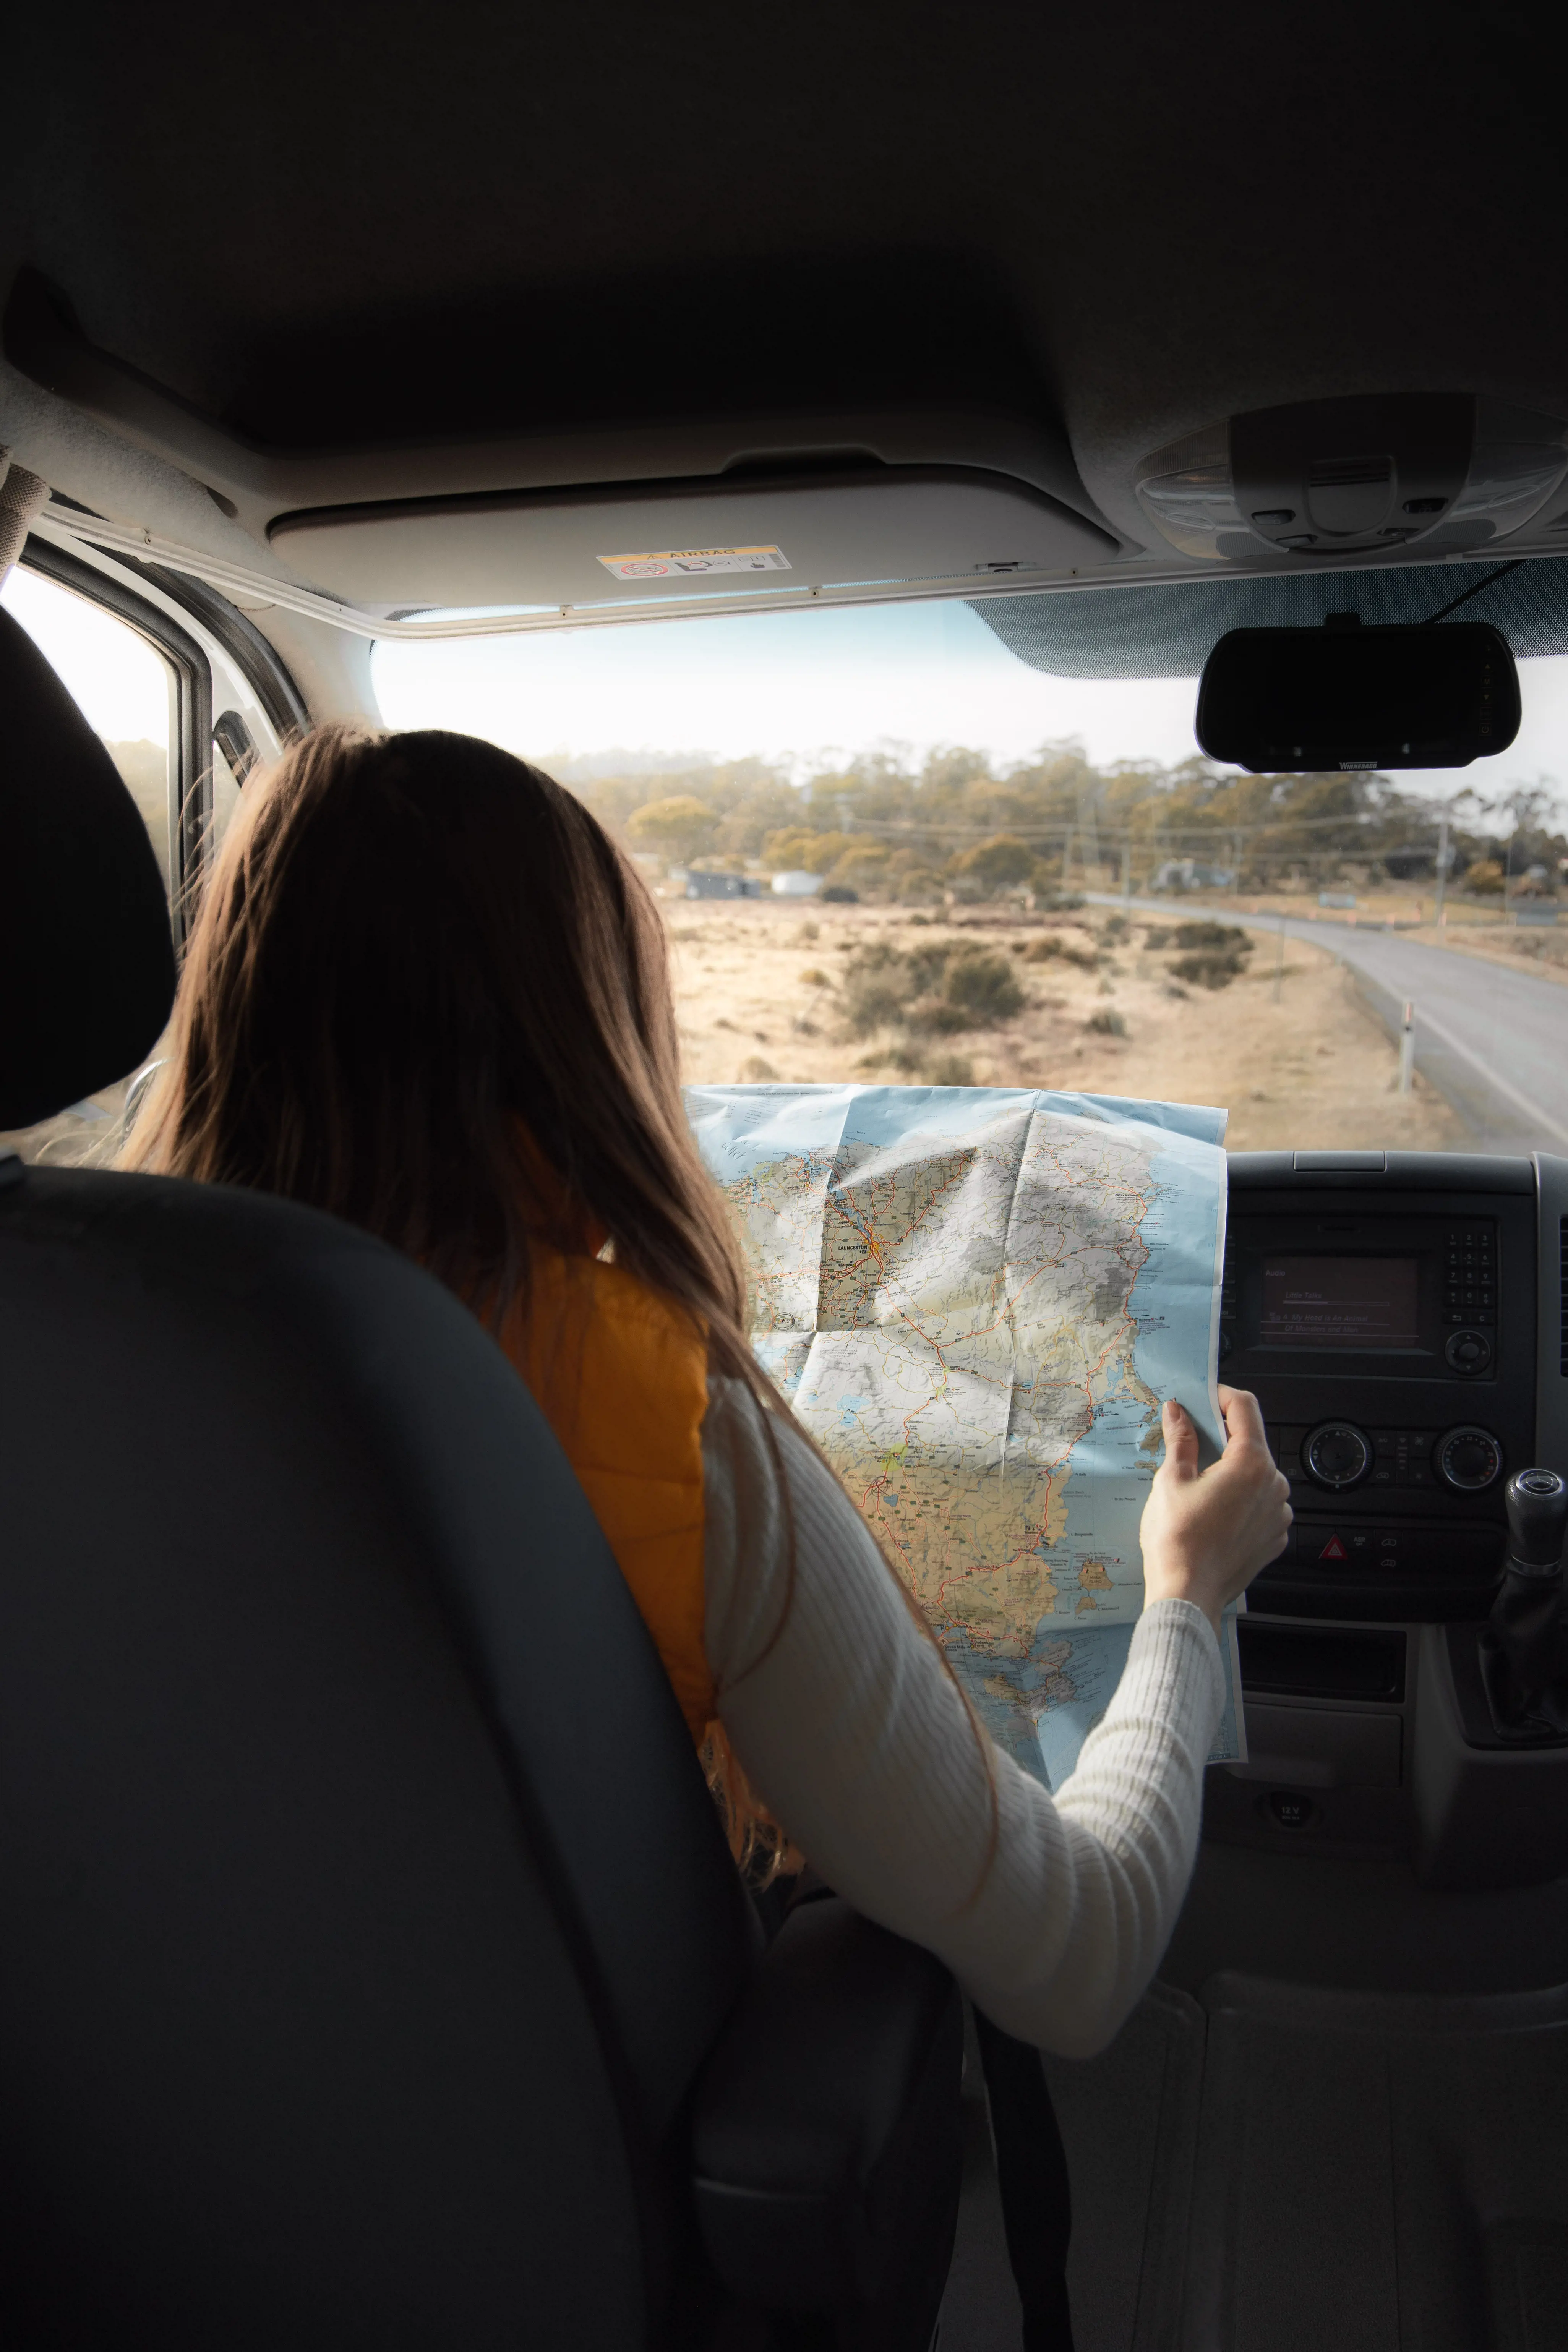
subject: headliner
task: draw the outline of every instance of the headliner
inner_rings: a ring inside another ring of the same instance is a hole
[[[1516,8],[1314,0],[1206,9],[889,5],[760,13],[706,6],[455,5],[271,0],[265,13],[174,0],[155,12],[95,11],[89,43],[73,11],[36,8],[11,38],[13,110],[0,207],[0,290],[26,265],[66,296],[87,340],[249,441],[287,452],[599,422],[613,432],[695,415],[962,399],[1063,428],[1091,511],[1143,545],[1129,471],[1144,452],[1234,411],[1343,392],[1465,388],[1568,415],[1568,320],[1556,298],[1564,173],[1556,79],[1542,70],[1537,16]],[[0,435],[69,440],[9,370]]]

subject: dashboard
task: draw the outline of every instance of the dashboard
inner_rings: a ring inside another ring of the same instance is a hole
[[[1500,1582],[1506,1548],[1505,1486],[1511,1473],[1535,1464],[1568,1474],[1568,1159],[1302,1150],[1232,1155],[1220,1318],[1219,1378],[1257,1393],[1295,1513],[1288,1550],[1253,1581],[1238,1632],[1250,1759],[1208,1773],[1205,1834],[1234,1842],[1408,1857],[1431,1885],[1520,1884],[1568,1867],[1568,1739],[1552,1752],[1505,1753],[1489,1735],[1477,1677],[1477,1644]]]
[[[1288,1553],[1257,1581],[1253,1605],[1283,1614],[1432,1620],[1485,1614],[1502,1559],[1506,1476],[1537,1459],[1543,1330],[1556,1346],[1549,1378],[1562,1382],[1561,1202],[1554,1231],[1536,1161],[1472,1156],[1297,1152],[1233,1157],[1219,1339],[1221,1377],[1258,1393],[1277,1459],[1289,1479],[1295,1520]]]

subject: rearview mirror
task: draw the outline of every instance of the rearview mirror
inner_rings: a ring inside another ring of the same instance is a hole
[[[1256,772],[1458,767],[1508,748],[1519,730],[1521,705],[1513,655],[1497,628],[1483,623],[1362,627],[1352,615],[1331,615],[1324,628],[1241,628],[1221,637],[1209,655],[1200,683],[1196,719],[1197,743],[1210,757]]]

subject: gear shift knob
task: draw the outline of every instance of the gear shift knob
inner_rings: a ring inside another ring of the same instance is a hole
[[[1568,1535],[1568,1484],[1553,1471],[1532,1466],[1515,1474],[1508,1483],[1505,1497],[1509,1529],[1509,1570],[1542,1578],[1561,1572],[1565,1538]]]
[[[1550,1470],[1534,1466],[1515,1474],[1505,1489],[1510,1550],[1478,1655],[1495,1727],[1508,1738],[1563,1738],[1568,1731],[1568,1656],[1562,1617],[1564,1538],[1568,1531],[1568,1483]]]

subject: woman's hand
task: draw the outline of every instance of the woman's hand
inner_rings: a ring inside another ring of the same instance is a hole
[[[1147,1601],[1179,1597],[1197,1603],[1218,1631],[1221,1612],[1284,1547],[1291,1520],[1288,1482],[1272,1461],[1256,1398],[1250,1392],[1221,1387],[1217,1392],[1226,1429],[1226,1451],[1205,1471],[1198,1469],[1198,1433],[1189,1414],[1173,1401],[1163,1405],[1163,1457],[1140,1522]]]

